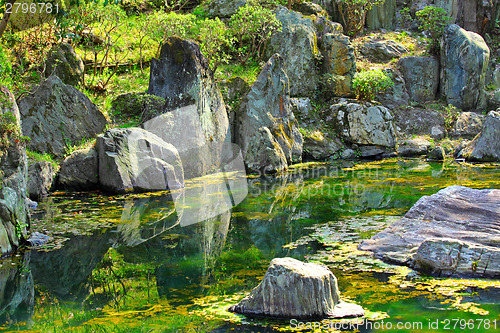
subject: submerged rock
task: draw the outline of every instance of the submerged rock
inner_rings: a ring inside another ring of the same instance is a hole
[[[360,249],[373,251],[377,257],[387,261],[408,265],[415,268],[424,270],[438,276],[481,277],[496,278],[500,277],[500,260],[498,240],[500,236],[500,190],[490,189],[478,190],[456,185],[444,189],[431,196],[424,196],[398,221],[360,245]]]
[[[229,311],[243,314],[287,318],[332,318],[355,317],[364,315],[364,310],[358,305],[341,302],[336,278],[328,268],[317,264],[302,262],[292,258],[274,258],[271,263],[261,283],[246,297],[238,304],[230,307]]]
[[[476,136],[461,152],[460,155],[470,161],[500,161],[500,110],[495,111],[490,111],[484,122],[484,127],[481,133]]]

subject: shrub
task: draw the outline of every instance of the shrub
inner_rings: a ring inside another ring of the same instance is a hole
[[[370,70],[358,73],[355,74],[352,85],[356,95],[360,99],[367,100],[369,101],[374,99],[375,94],[383,92],[394,84],[390,77],[386,74],[380,69],[376,69],[374,70]]]
[[[229,26],[234,38],[233,50],[241,64],[245,64],[250,59],[255,57],[260,60],[265,44],[272,36],[276,32],[281,30],[281,23],[270,10],[258,5],[248,4],[239,8],[236,14],[231,17],[229,21]]]
[[[12,66],[10,61],[4,49],[0,45],[0,85],[3,86],[11,87],[12,81]]]
[[[354,38],[357,34],[363,27],[365,23],[366,17],[367,12],[374,6],[383,4],[386,0],[335,0],[342,20],[341,24],[342,24],[346,33]]]
[[[229,30],[223,22],[218,18],[212,19],[214,20],[209,19],[202,21],[202,25],[200,28],[200,47],[203,54],[209,61],[211,70],[215,71],[220,64],[227,62],[228,56],[224,50],[229,48],[232,41]]]
[[[429,52],[432,54],[439,54],[439,45],[440,39],[444,32],[446,26],[451,17],[448,17],[445,10],[439,7],[427,6],[421,10],[416,12],[417,19],[421,25],[420,29],[428,33],[431,40],[429,47]]]

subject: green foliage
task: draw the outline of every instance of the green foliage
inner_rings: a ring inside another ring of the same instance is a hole
[[[403,27],[409,28],[413,22],[413,19],[410,13],[410,8],[408,7],[404,7],[399,11],[400,15],[400,25]]]
[[[447,105],[449,106],[444,107],[445,119],[445,125],[446,129],[451,130],[453,126],[457,120],[461,110],[450,104]]]
[[[29,163],[34,162],[32,163],[44,161],[51,163],[54,167],[56,169],[58,169],[59,163],[55,160],[54,156],[53,156],[48,153],[44,152],[45,153],[40,153],[27,149],[26,151]]]
[[[248,4],[239,8],[237,13],[232,16],[229,21],[229,26],[234,37],[233,51],[236,55],[241,64],[245,64],[251,58],[261,59],[265,44],[272,36],[276,32],[281,30],[281,23],[270,10],[261,6]]]
[[[345,33],[353,37],[355,37],[363,28],[365,24],[366,16],[367,12],[374,6],[381,5],[386,1],[384,0],[335,0],[335,2],[338,6],[338,9],[341,16],[342,22],[339,22],[343,25]]]
[[[360,99],[371,101],[377,93],[383,92],[394,84],[390,77],[386,74],[380,69],[376,69],[374,70],[370,70],[358,73],[355,74],[352,85],[357,97]]]
[[[211,70],[215,71],[220,64],[228,61],[229,57],[224,50],[228,49],[232,43],[232,39],[229,30],[223,22],[219,18],[203,20],[203,24],[200,28],[200,40],[201,38],[200,47],[202,52],[209,61]]]
[[[416,12],[417,19],[421,25],[420,29],[428,33],[432,42],[429,46],[429,52],[432,54],[439,54],[439,45],[440,39],[444,32],[446,26],[451,18],[446,15],[446,11],[439,7],[427,6],[421,10]]]
[[[12,84],[12,66],[6,52],[2,46],[0,46],[0,86],[6,86],[10,88]]]
[[[21,127],[18,125],[17,120],[12,112],[7,112],[0,114],[0,147],[5,148],[9,147],[12,142],[16,144],[25,144],[31,139],[27,137],[22,135]]]

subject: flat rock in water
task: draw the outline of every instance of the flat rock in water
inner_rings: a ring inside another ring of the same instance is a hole
[[[361,306],[341,301],[336,278],[328,268],[317,264],[302,262],[292,258],[274,258],[271,263],[261,283],[246,297],[240,303],[229,308],[229,311],[247,315],[302,319],[303,318],[334,318],[357,317],[365,315]]]
[[[455,185],[444,189],[433,195],[423,197],[408,211],[404,217],[386,229],[360,245],[360,249],[373,251],[376,256],[386,261],[407,265],[430,273],[438,276],[483,277],[496,278],[500,277],[500,190],[492,189],[477,190],[462,186]]]

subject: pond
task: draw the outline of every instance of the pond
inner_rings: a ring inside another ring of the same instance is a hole
[[[325,331],[327,327],[349,331],[445,332],[459,331],[460,327],[476,332],[492,332],[500,327],[500,280],[467,280],[431,278],[406,268],[384,263],[357,249],[359,241],[370,237],[401,216],[423,195],[430,195],[447,186],[456,184],[479,188],[500,188],[500,164],[473,165],[454,162],[430,163],[420,160],[390,160],[372,162],[309,163],[295,166],[285,173],[271,177],[248,177],[234,196],[244,200],[228,211],[225,207],[204,206],[204,201],[184,200],[185,210],[180,212],[173,194],[163,192],[115,196],[105,196],[98,192],[84,193],[56,193],[43,201],[32,215],[32,230],[52,235],[52,240],[40,248],[21,251],[0,261],[0,330],[24,330],[44,332],[82,331],[88,332],[291,332],[297,329]],[[364,306],[367,318],[340,322],[304,323],[239,316],[226,311],[230,305],[235,304],[260,282],[272,258],[286,256],[327,265],[337,277],[342,298]],[[209,183],[212,188],[208,192],[200,190],[195,198],[220,198],[224,182],[233,184],[230,176],[188,184],[193,190]],[[207,220],[195,223],[185,223],[188,208],[206,212]]]

